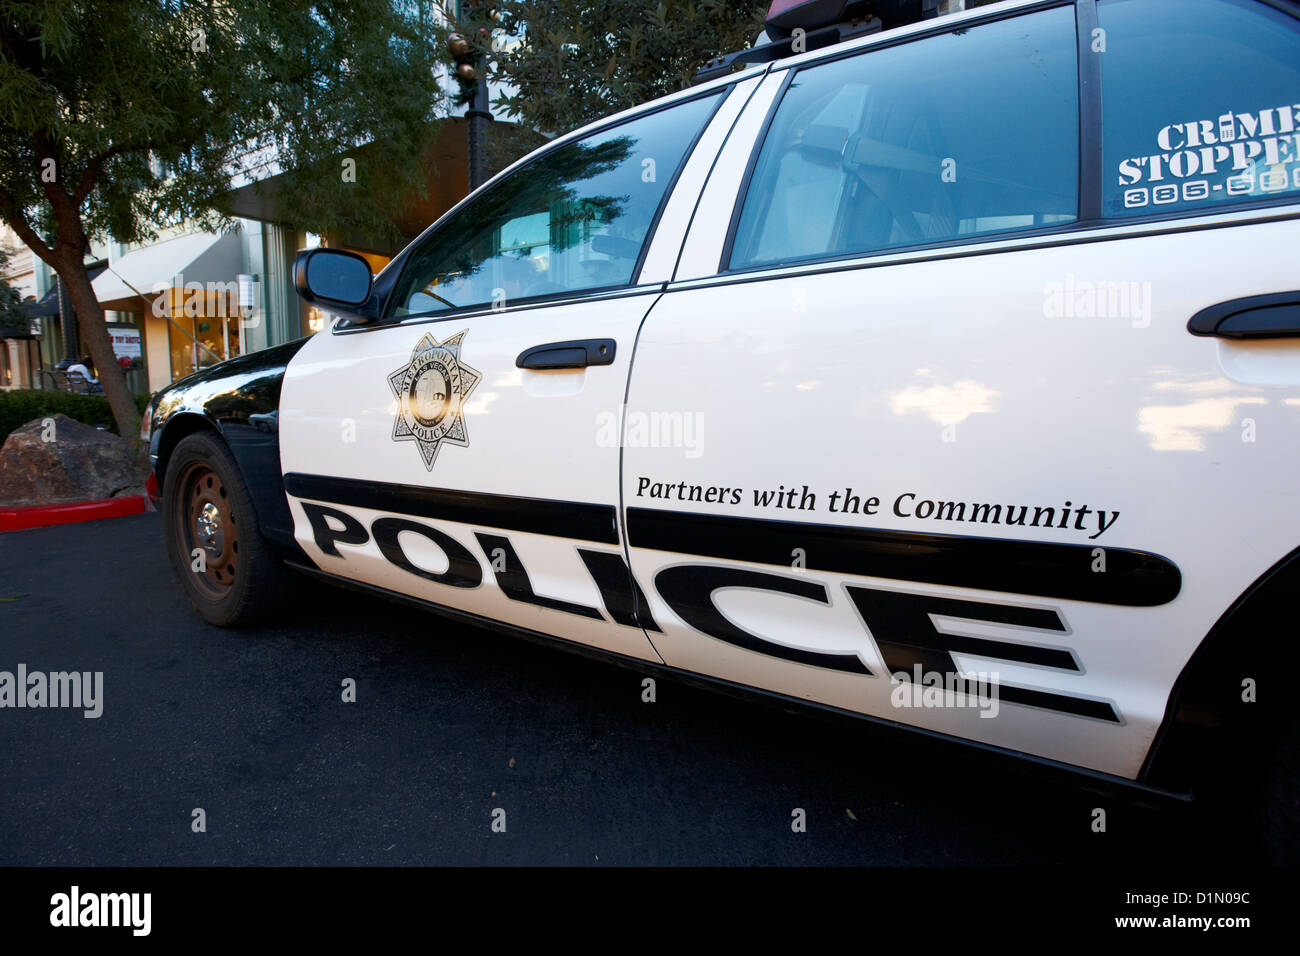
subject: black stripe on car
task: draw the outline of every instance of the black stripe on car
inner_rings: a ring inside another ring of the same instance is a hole
[[[1181,573],[1174,563],[1156,554],[1125,548],[1105,547],[1105,571],[1093,571],[1095,546],[872,529],[671,511],[633,507],[627,510],[629,544],[634,547],[792,568],[792,551],[801,548],[803,567],[819,571],[1134,607],[1158,606],[1173,600],[1181,590]]]
[[[615,506],[452,490],[297,473],[285,476],[285,489],[290,495],[299,498],[392,513],[607,544],[619,544]]]

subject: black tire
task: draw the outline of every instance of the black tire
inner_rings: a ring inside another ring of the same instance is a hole
[[[262,539],[249,491],[229,450],[217,436],[202,431],[185,437],[172,452],[166,468],[162,508],[165,545],[175,577],[193,608],[209,623],[230,628],[249,623],[266,613],[282,595],[288,572]]]

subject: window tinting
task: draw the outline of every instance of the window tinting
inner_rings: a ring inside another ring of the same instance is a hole
[[[1104,0],[1097,7],[1105,46],[1101,59],[1104,137],[1104,213],[1108,216],[1142,215],[1196,209],[1223,202],[1256,200],[1300,191],[1300,22],[1255,0]]]
[[[399,280],[390,313],[403,316],[625,284],[630,282],[647,235],[669,183],[717,101],[716,94],[669,107],[552,150],[502,180],[450,217],[413,253]]]
[[[742,268],[817,257],[843,255],[1071,221],[1077,217],[1077,45],[1073,8],[1061,7],[908,42],[801,70],[783,97],[760,153],[739,221],[730,267]]]

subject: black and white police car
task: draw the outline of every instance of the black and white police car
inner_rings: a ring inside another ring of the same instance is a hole
[[[1295,595],[1300,592],[1300,6],[1288,0],[874,0],[865,13],[842,1],[776,2],[763,45],[706,64],[701,84],[558,138],[501,173],[441,218],[375,277],[360,256],[324,247],[300,254],[294,269],[301,298],[339,316],[327,332],[205,369],[158,394],[150,418],[150,451],[163,496],[167,547],[186,594],[206,621],[237,626],[275,602],[285,566],[632,663],[973,743],[1150,795],[1188,795],[1208,767],[1219,780],[1248,774],[1264,746],[1280,746],[1273,810],[1294,841],[1297,738],[1286,688],[1296,671]]]

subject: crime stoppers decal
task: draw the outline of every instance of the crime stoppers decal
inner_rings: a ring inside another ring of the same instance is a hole
[[[1203,118],[1165,125],[1155,135],[1156,150],[1147,155],[1129,157],[1119,161],[1118,184],[1123,190],[1123,208],[1132,209],[1154,205],[1237,198],[1257,198],[1300,189],[1300,103],[1242,112],[1230,111],[1213,118]]]
[[[398,403],[392,440],[416,442],[427,470],[431,471],[439,450],[443,443],[468,447],[469,441],[463,415],[463,403],[481,379],[481,373],[460,361],[460,349],[467,330],[463,330],[440,344],[431,334],[424,335],[416,345],[407,364],[389,375],[389,384]]]

